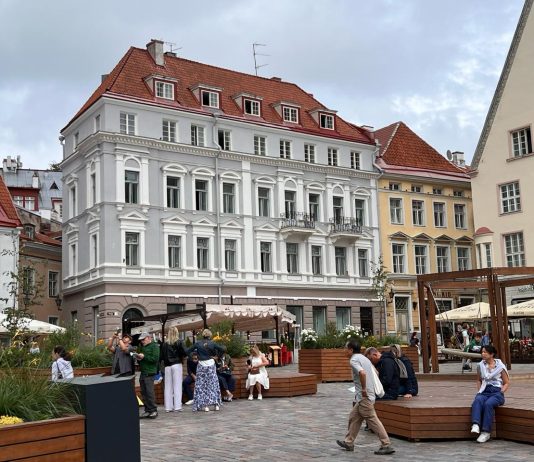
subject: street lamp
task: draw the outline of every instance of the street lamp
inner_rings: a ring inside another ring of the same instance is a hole
[[[62,303],[62,299],[58,293],[55,298],[55,302],[57,306],[58,311],[62,311],[61,305]]]

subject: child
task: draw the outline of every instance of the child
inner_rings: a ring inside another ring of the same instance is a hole
[[[70,358],[64,347],[59,345],[53,348],[52,357],[53,361],[52,366],[52,381],[56,382],[61,379],[70,379],[74,378],[74,374],[73,369],[70,362]]]

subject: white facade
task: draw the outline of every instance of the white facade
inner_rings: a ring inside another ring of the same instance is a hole
[[[373,308],[377,305],[371,290],[371,265],[379,256],[376,180],[378,176],[373,170],[374,145],[302,132],[270,124],[236,120],[217,113],[202,114],[103,96],[64,130],[64,211],[63,262],[64,312],[85,320],[85,326],[99,337],[115,328],[130,307],[145,315],[166,312],[172,304],[188,309],[210,298],[219,301],[231,295],[256,303],[276,303],[301,307],[303,327],[321,324],[322,308],[327,321],[336,321],[337,306],[352,308],[350,323],[359,324],[359,307]],[[315,162],[305,162],[305,145],[314,145]],[[280,158],[281,141],[290,148],[290,159]],[[351,168],[351,152],[359,153],[359,169]],[[176,139],[168,142],[170,121],[175,127]],[[265,155],[257,155],[258,139],[265,143]],[[328,165],[335,153],[338,166]],[[201,138],[204,146],[192,145]],[[358,221],[364,207],[362,227]],[[377,313],[372,323],[380,325]],[[310,206],[316,218],[310,218]]]

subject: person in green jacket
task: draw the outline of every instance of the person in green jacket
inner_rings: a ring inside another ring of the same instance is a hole
[[[476,332],[469,344],[465,346],[464,351],[474,353],[480,353],[482,346],[482,335],[480,332]],[[471,359],[462,358],[462,370],[471,370]]]
[[[142,345],[140,351],[137,355],[137,359],[139,363],[141,373],[140,378],[140,385],[143,403],[146,411],[139,417],[154,419],[158,417],[157,406],[155,401],[154,382],[154,377],[158,370],[158,364],[160,356],[160,349],[158,344],[154,342],[151,335],[144,331],[139,337],[139,341]]]

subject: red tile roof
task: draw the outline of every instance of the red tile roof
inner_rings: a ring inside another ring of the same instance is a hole
[[[0,226],[7,227],[17,227],[21,226],[21,224],[15,207],[13,203],[11,195],[7,187],[4,182],[2,177],[0,177]]]
[[[381,146],[380,151],[380,156],[384,163],[388,165],[432,170],[446,173],[461,174],[466,175],[466,170],[453,164],[449,161],[402,122],[397,122],[374,132],[376,137],[379,141]]]
[[[147,50],[131,47],[109,75],[95,91],[65,128],[66,128],[103,96],[128,99],[144,103],[195,111],[210,114],[200,103],[190,89],[199,84],[223,89],[220,100],[221,117],[229,117],[254,123],[273,124],[297,131],[369,144],[374,144],[371,136],[367,130],[348,123],[336,115],[335,120],[335,130],[322,129],[308,112],[317,109],[327,109],[311,95],[295,84],[251,75],[166,55],[164,66],[157,66]],[[149,75],[158,75],[178,80],[174,101],[156,98],[144,81]],[[261,117],[245,115],[233,98],[240,93],[252,94],[261,98]],[[272,105],[282,101],[300,106],[299,125],[284,122]]]

